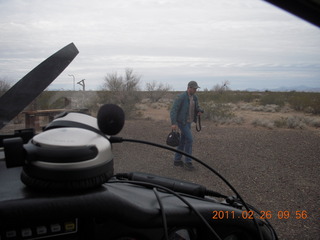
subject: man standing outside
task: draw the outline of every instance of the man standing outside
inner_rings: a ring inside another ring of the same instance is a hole
[[[180,129],[181,133],[181,138],[180,143],[177,149],[186,153],[192,156],[192,149],[193,139],[191,131],[191,123],[197,121],[197,115],[201,114],[201,109],[199,108],[198,99],[195,93],[199,87],[196,81],[190,81],[188,84],[187,91],[183,92],[182,94],[178,95],[174,102],[170,113],[172,128],[174,131]],[[185,162],[182,161],[182,154],[178,153],[175,153],[174,160],[174,166],[184,166],[188,170],[193,170],[194,168],[192,163],[192,159],[188,157],[185,158]]]

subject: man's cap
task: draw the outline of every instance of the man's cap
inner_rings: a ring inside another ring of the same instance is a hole
[[[191,80],[188,84],[188,87],[195,88],[200,88],[197,83],[198,82],[192,81]]]

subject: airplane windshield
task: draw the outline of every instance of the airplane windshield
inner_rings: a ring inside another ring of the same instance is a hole
[[[77,161],[88,162],[87,168],[94,168],[89,160],[95,158],[102,162],[106,159],[114,161],[113,171],[104,176],[103,183],[116,173],[145,172],[150,174],[149,178],[158,175],[199,184],[227,196],[234,196],[234,191],[203,165],[208,165],[228,180],[248,203],[259,207],[260,214],[274,225],[280,239],[297,239],[304,235],[306,239],[316,239],[319,235],[319,217],[318,196],[320,141],[320,30],[316,19],[305,13],[306,9],[296,12],[295,0],[292,12],[290,6],[279,6],[300,16],[296,16],[265,1],[248,0],[242,1],[168,1],[164,0],[80,1],[21,1],[0,1],[0,28],[2,33],[0,40],[0,139],[22,137],[24,142],[14,141],[8,157],[13,160],[12,167],[27,163],[26,150],[31,159],[41,160],[51,168],[72,170]],[[194,239],[200,232],[183,225],[169,232],[170,239]],[[236,218],[232,211],[215,212],[213,208],[208,214],[215,221]],[[135,142],[130,140],[142,140],[162,145],[187,153],[192,157],[165,149]],[[168,146],[168,135],[174,132],[180,133],[177,145]],[[246,238],[232,233],[223,236],[225,240]],[[307,1],[313,10],[319,8],[318,1]],[[3,144],[1,144],[0,158],[3,163],[6,157]],[[31,143],[35,145],[22,150],[24,145]],[[65,161],[71,161],[65,166],[59,166]],[[56,135],[50,135],[49,131],[56,131]]]

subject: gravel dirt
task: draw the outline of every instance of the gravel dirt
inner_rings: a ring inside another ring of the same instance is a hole
[[[239,125],[217,126],[211,122],[202,122],[202,132],[197,132],[193,125],[194,142],[193,155],[208,164],[229,181],[246,201],[260,210],[265,212],[270,211],[269,219],[281,240],[300,239],[320,239],[320,228],[319,189],[318,185],[320,181],[319,173],[320,135],[318,130],[275,129],[257,128],[246,125]],[[189,181],[201,184],[212,190],[228,195],[234,195],[224,182],[201,165],[195,162],[195,171],[188,171],[181,167],[173,167],[173,153],[169,151],[150,146],[133,143],[114,144],[115,172],[121,172],[140,171]],[[170,123],[166,120],[152,120],[134,120],[126,121],[124,128],[119,136],[132,139],[146,140],[165,145],[165,139],[170,130]],[[289,219],[283,219],[277,214],[287,210],[291,213]]]
[[[231,183],[246,202],[256,207],[261,211],[269,213],[269,220],[275,229],[280,240],[302,239],[307,240],[315,240],[320,239],[320,200],[319,188],[320,178],[319,174],[320,138],[320,129],[308,128],[302,130],[290,129],[254,127],[250,122],[256,118],[278,118],[280,113],[253,113],[249,111],[241,111],[236,113],[244,117],[245,121],[242,125],[216,125],[212,122],[202,121],[202,132],[196,132],[195,126],[192,127],[194,139],[193,156],[201,160],[213,168]],[[116,173],[124,172],[139,171],[185,180],[203,185],[210,189],[226,195],[235,195],[223,181],[201,165],[195,162],[195,171],[188,171],[183,168],[173,166],[173,152],[145,145],[127,142],[113,145]],[[119,135],[124,138],[136,139],[149,141],[165,145],[166,138],[171,129],[168,109],[165,105],[161,108],[150,107],[144,106],[141,119],[127,120],[123,129]],[[280,212],[289,211],[290,215],[288,219],[281,218]],[[13,130],[7,125],[7,130],[10,134]],[[287,114],[298,114],[291,112]]]

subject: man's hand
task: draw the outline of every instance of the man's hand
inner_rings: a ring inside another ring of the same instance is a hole
[[[172,125],[172,130],[176,131],[177,129],[178,131],[178,126],[176,125]]]
[[[204,113],[204,110],[199,108],[197,114],[198,115],[200,115]]]

